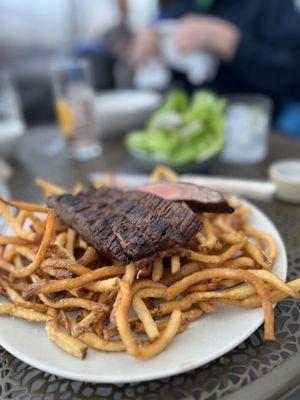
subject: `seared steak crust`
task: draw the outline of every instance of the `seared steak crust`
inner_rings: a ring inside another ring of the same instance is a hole
[[[137,191],[125,191],[114,188],[103,187],[98,189],[91,188],[76,195],[67,194],[49,197],[47,201],[48,206],[54,208],[62,221],[76,230],[81,237],[100,252],[113,257],[125,264],[135,261],[161,250],[177,245],[183,245],[192,239],[201,228],[201,222],[193,211],[181,204],[166,200],[154,195]]]

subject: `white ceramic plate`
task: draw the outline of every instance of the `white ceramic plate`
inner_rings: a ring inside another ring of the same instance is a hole
[[[238,345],[251,335],[263,323],[263,313],[261,309],[242,309],[225,306],[216,313],[206,315],[199,320],[191,324],[187,330],[176,337],[169,347],[153,359],[146,361],[137,360],[124,353],[104,353],[89,349],[86,359],[81,361],[63,352],[47,339],[44,325],[35,324],[7,317],[0,317],[0,344],[12,354],[23,361],[46,372],[63,377],[87,382],[102,383],[116,383],[137,382],[161,378],[181,373],[203,365],[221,356]],[[254,206],[248,203],[252,210],[251,224],[255,227],[273,235],[278,244],[278,255],[274,270],[277,275],[285,280],[287,272],[287,259],[283,242],[276,228],[266,216]]]
[[[157,107],[161,104],[162,96],[156,92],[148,90],[116,90],[98,93],[95,100],[95,114],[100,133],[105,136],[124,134],[131,130],[143,128],[146,122]]]

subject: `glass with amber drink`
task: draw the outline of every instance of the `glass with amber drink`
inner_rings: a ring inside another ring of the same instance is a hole
[[[97,130],[94,112],[94,93],[91,82],[91,75],[88,60],[77,60],[67,61],[55,64],[52,69],[55,100],[55,106],[59,127],[66,140],[70,154],[74,158],[83,160],[95,157],[101,155],[101,145],[97,136]]]

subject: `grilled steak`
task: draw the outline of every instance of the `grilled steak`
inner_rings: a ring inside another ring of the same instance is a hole
[[[181,245],[192,239],[201,228],[201,223],[195,213],[179,203],[172,202],[151,194],[135,191],[125,191],[118,189],[105,187],[97,189],[93,188],[75,195],[67,194],[49,197],[47,201],[48,206],[54,208],[63,222],[72,227],[91,245],[100,252],[116,258],[124,264],[137,260],[161,250],[177,245]]]
[[[156,183],[147,185],[140,188],[138,190],[148,193],[154,194],[168,200],[175,201],[185,201],[194,211],[203,212],[226,213],[230,213],[235,210],[229,205],[223,196],[218,192],[209,188],[188,183],[181,182],[179,183]]]

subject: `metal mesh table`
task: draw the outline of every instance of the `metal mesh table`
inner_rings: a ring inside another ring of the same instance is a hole
[[[221,398],[231,393],[242,393],[235,397],[240,398],[246,385],[252,382],[262,385],[261,377],[269,375],[282,365],[287,365],[295,356],[300,349],[300,326],[299,321],[300,301],[292,300],[287,300],[280,303],[276,308],[276,331],[277,341],[273,343],[266,343],[262,341],[263,331],[261,327],[248,339],[232,351],[215,361],[193,371],[165,379],[135,384],[118,385],[81,383],[60,378],[42,372],[25,364],[11,355],[0,347],[0,399],[43,399],[47,400],[66,399],[111,399],[115,400],[128,399],[192,399],[211,400]],[[271,203],[256,203],[271,218],[284,238],[289,258],[289,279],[300,275],[300,207],[275,201]],[[11,185],[12,192],[21,196],[20,176],[27,174],[28,180],[33,175],[39,175],[46,178],[51,178],[51,168],[47,174],[45,169],[36,164],[33,169],[34,159],[28,155],[28,151],[23,147],[23,152],[20,156],[20,161],[16,169],[16,175]],[[88,170],[104,168],[109,169],[113,165],[103,165],[91,164],[78,167],[71,165],[59,175],[59,180],[66,183],[71,182],[79,176],[81,179]],[[247,168],[253,168],[251,175],[255,177],[265,177],[266,165],[251,167],[239,168],[239,173],[234,174],[229,168],[217,165],[212,173],[237,175],[242,176],[247,174]],[[295,143],[279,138],[274,141],[280,143],[282,157],[286,151],[291,156],[300,156],[300,143]],[[265,398],[275,399],[280,397],[289,380],[288,376],[281,374],[280,378],[282,382],[276,382],[282,389],[281,393],[274,394],[271,386],[265,389]],[[29,182],[22,196],[31,200],[36,196],[36,192],[31,191]],[[46,135],[46,131],[30,135],[35,143]],[[126,156],[122,153],[118,153],[123,166],[127,169],[131,168],[126,162]],[[259,398],[253,394],[250,398]],[[110,152],[114,152],[112,144]],[[299,368],[299,383],[300,381],[300,366]],[[77,176],[73,176],[75,169]],[[70,174],[67,178],[63,175]],[[277,147],[273,144],[275,151]]]

